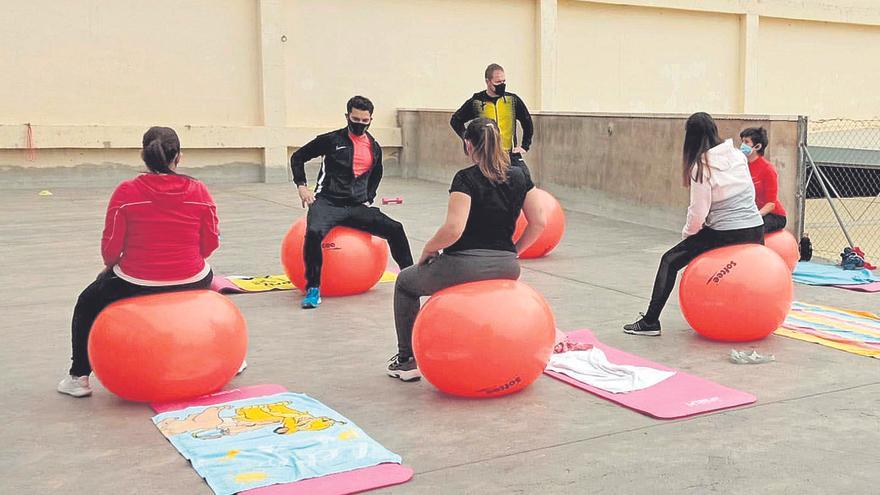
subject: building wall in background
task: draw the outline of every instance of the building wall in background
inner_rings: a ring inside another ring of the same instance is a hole
[[[284,26],[289,39],[284,48],[288,126],[341,127],[344,123],[345,102],[351,95],[360,94],[369,97],[376,106],[373,125],[377,127],[397,127],[397,108],[409,107],[457,108],[470,95],[485,88],[483,73],[489,62],[498,62],[506,68],[509,90],[522,96],[526,102],[534,101],[535,47],[534,37],[535,11],[534,0],[372,0],[366,3],[341,0],[285,0],[284,5]]]
[[[533,178],[538,186],[551,192],[569,209],[662,228],[681,229],[688,200],[688,190],[681,183],[681,146],[687,114],[586,114],[546,112],[535,117],[536,133],[545,137],[537,141],[525,157]],[[400,117],[405,145],[400,159],[404,177],[449,182],[457,170],[468,164],[459,144],[453,140],[438,138],[448,126],[449,112],[429,110],[403,110]],[[779,198],[788,213],[788,230],[797,233],[803,213],[798,184],[802,181],[799,163],[799,144],[804,136],[804,123],[796,117],[773,116],[719,115],[716,119],[722,138],[736,138],[742,128],[764,125],[768,131],[771,153],[767,155],[779,172]]]
[[[0,4],[0,75],[0,123],[142,125],[157,122],[171,122],[198,125],[261,125],[263,116],[259,110],[260,92],[257,11],[253,0],[196,1],[156,0],[145,2],[102,0],[31,0],[27,1],[3,0]]]
[[[393,157],[403,144],[396,112],[402,108],[452,109],[483,86],[482,69],[493,60],[507,67],[511,90],[521,95],[534,112],[594,112],[685,113],[702,110],[718,113],[797,114],[818,117],[880,118],[880,99],[876,95],[880,74],[880,3],[870,0],[805,1],[797,0],[376,0],[364,3],[341,0],[233,0],[153,1],[71,0],[67,2],[0,0],[0,175],[11,174],[22,179],[5,183],[23,184],[34,171],[34,187],[50,179],[56,168],[64,178],[102,166],[125,173],[136,162],[140,136],[149,125],[167,124],[180,130],[184,149],[209,150],[189,155],[205,172],[231,164],[242,165],[241,180],[259,179],[285,181],[288,153],[317,134],[343,125],[344,102],[353,93],[372,97],[378,106],[372,131]],[[228,170],[220,174],[225,181],[236,174]],[[449,131],[435,139],[455,139]]]
[[[735,15],[598,4],[576,1],[566,1],[559,4],[558,92],[554,107],[562,111],[601,112],[692,112],[697,109],[718,113],[733,113],[741,110],[741,97],[739,89],[739,51],[740,19]]]
[[[880,26],[868,26],[776,19],[761,19],[758,64],[760,87],[758,94],[758,107],[769,113],[799,113],[815,118],[880,118],[880,30]],[[875,5],[880,6],[880,0]]]

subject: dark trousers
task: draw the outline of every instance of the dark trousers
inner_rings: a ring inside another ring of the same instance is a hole
[[[309,207],[304,245],[304,261],[306,269],[307,288],[320,287],[323,258],[322,243],[325,237],[334,227],[343,226],[367,232],[388,241],[392,257],[402,270],[413,264],[411,250],[402,224],[385,215],[379,208],[362,205],[338,205],[324,198],[319,198]]]
[[[665,253],[662,257],[655,279],[651,300],[644,318],[649,322],[657,321],[674,287],[677,273],[699,255],[711,250],[729,245],[754,243],[763,245],[763,226],[749,228],[723,231],[715,230],[705,227],[696,234],[685,239]]]
[[[88,376],[92,370],[88,355],[88,340],[93,323],[101,311],[114,302],[135,296],[167,292],[200,289],[205,289],[210,286],[212,279],[212,272],[201,280],[190,284],[167,286],[142,286],[130,283],[118,277],[111,269],[104,272],[81,293],[75,306],[72,321],[72,364],[69,373],[74,376]]]
[[[787,223],[787,220],[785,216],[769,213],[763,217],[764,223],[764,232],[767,233],[775,232],[784,229]]]
[[[514,153],[513,152],[509,153],[511,166],[518,167],[524,172],[525,176],[531,180],[530,171],[526,163],[523,158],[521,153]]]

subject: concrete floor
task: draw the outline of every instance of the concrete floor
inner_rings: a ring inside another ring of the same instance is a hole
[[[363,296],[326,300],[318,311],[298,310],[298,293],[286,292],[231,296],[248,320],[250,332],[249,369],[232,386],[275,382],[314,396],[352,419],[373,437],[398,454],[417,472],[412,482],[380,493],[420,494],[461,493],[877,493],[880,474],[880,361],[773,335],[756,345],[760,351],[776,354],[778,363],[742,367],[726,361],[731,345],[703,341],[689,329],[673,303],[663,316],[664,335],[657,339],[626,336],[619,329],[645,308],[660,253],[679,239],[676,233],[575,212],[579,205],[571,203],[564,242],[549,258],[524,262],[523,280],[546,296],[562,329],[592,328],[605,343],[759,396],[753,406],[677,421],[656,421],[544,376],[524,392],[495,400],[462,400],[442,395],[425,381],[409,385],[384,376],[383,365],[395,351],[391,309],[392,284],[382,284]],[[54,196],[39,197],[36,190],[5,191],[0,197],[0,279],[2,394],[4,448],[0,450],[0,493],[94,493],[209,494],[208,487],[152,424],[147,406],[122,402],[97,384],[91,399],[72,399],[53,390],[68,366],[70,315],[77,294],[100,270],[98,243],[109,188],[53,190]],[[259,275],[281,272],[278,257],[280,241],[290,223],[303,214],[290,185],[252,185],[213,187],[221,219],[222,247],[210,261],[218,274]],[[406,204],[385,209],[405,224],[416,256],[445,213],[445,185],[386,178],[379,195],[405,197]],[[797,286],[797,300],[878,311],[880,296],[827,288]]]

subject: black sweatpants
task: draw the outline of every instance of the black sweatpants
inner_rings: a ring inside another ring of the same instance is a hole
[[[510,152],[509,156],[511,165],[522,169],[528,179],[531,180],[530,171],[521,153],[516,153]]]
[[[162,286],[142,286],[131,283],[120,278],[111,269],[104,272],[81,293],[75,306],[72,321],[72,364],[69,373],[74,376],[88,376],[92,370],[88,355],[88,339],[93,323],[101,311],[114,302],[135,296],[185,290],[204,289],[209,288],[212,280],[212,273],[208,273],[206,277],[196,282],[184,285]]]
[[[379,208],[362,205],[338,205],[324,198],[317,198],[308,210],[306,234],[304,244],[304,260],[306,271],[307,288],[320,287],[323,258],[322,243],[325,237],[334,227],[343,226],[367,232],[388,241],[392,257],[402,270],[412,265],[413,260],[408,240],[402,224],[385,215]]]
[[[661,313],[674,287],[677,273],[699,255],[711,250],[729,245],[754,243],[763,244],[764,226],[757,226],[750,228],[721,231],[705,227],[696,234],[685,239],[665,253],[662,257],[655,279],[651,300],[644,318],[651,323],[658,321]]]
[[[784,229],[787,223],[787,220],[785,216],[769,213],[763,217],[764,225],[764,233],[770,233],[774,232]]]

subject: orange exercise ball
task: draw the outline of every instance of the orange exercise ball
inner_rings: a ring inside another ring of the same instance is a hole
[[[537,240],[518,256],[522,259],[539,258],[547,255],[558,245],[563,236],[565,228],[565,215],[560,203],[549,193],[543,190],[535,188],[542,206],[543,211],[546,218],[546,226]],[[527,223],[525,215],[521,212],[517,221],[513,238],[514,242],[518,241],[525,230]]]
[[[680,282],[679,299],[682,312],[686,320],[695,331],[708,339],[729,342],[742,342],[762,339],[777,329],[783,322],[790,310],[793,298],[793,285],[791,273],[783,260],[767,247],[757,244],[745,244],[719,248],[700,255],[687,266]]]
[[[765,235],[765,246],[771,249],[779,255],[785,262],[791,272],[795,270],[797,264],[800,257],[799,247],[799,243],[792,234],[785,230],[782,230]]]
[[[89,358],[96,376],[107,389],[126,400],[142,402],[165,402],[191,398],[215,392],[232,380],[245,357],[248,339],[245,320],[238,308],[226,297],[207,289],[140,296],[115,302],[101,312],[92,326],[88,344]]]
[[[322,241],[323,261],[320,288],[322,296],[346,296],[366,292],[378,283],[385,271],[388,260],[387,244],[384,240],[359,230],[345,227],[334,227]],[[286,275],[297,288],[304,290],[306,286],[303,252],[307,218],[303,217],[293,224],[283,240],[281,250],[281,259]]]
[[[500,396],[516,392],[526,387],[539,377],[548,363],[555,340],[555,320],[549,305],[537,291],[522,283],[510,280],[487,280],[450,287],[434,294],[421,309],[415,322],[413,337],[413,351],[421,373],[429,382],[442,391],[454,395],[479,398]]]

